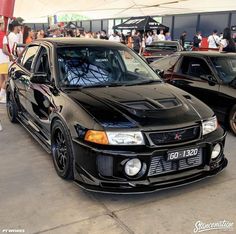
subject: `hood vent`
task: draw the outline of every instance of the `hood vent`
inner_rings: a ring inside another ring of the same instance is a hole
[[[124,103],[125,105],[133,109],[140,110],[156,110],[157,108],[157,107],[148,102],[144,101],[140,101],[138,102],[128,102]]]
[[[160,103],[163,107],[167,109],[180,106],[181,104],[177,99],[173,98],[172,99],[168,99],[154,100]]]
[[[180,106],[181,106],[181,104],[178,100],[174,98],[162,99],[155,100],[147,98],[147,101],[128,102],[122,103],[126,106],[133,109],[137,110],[146,111],[150,111],[164,109],[169,109],[174,108]]]

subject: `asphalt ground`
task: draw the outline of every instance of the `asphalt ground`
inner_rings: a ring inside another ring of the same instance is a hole
[[[75,233],[88,234],[92,233],[101,234],[135,233],[139,234],[176,233],[184,234],[194,233],[195,224],[199,221],[204,223],[231,222],[231,230],[212,230],[208,233],[236,233],[236,138],[228,132],[226,143],[225,154],[229,161],[228,167],[219,175],[188,185],[177,188],[155,192],[150,194],[134,195],[121,195],[99,194],[85,191],[72,182],[65,181],[58,177],[54,169],[51,157],[30,135],[21,125],[9,123],[4,105],[0,105],[0,118],[3,129],[0,133],[0,233],[9,233],[13,231],[23,233],[71,234]]]

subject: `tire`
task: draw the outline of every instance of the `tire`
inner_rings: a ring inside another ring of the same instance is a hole
[[[229,116],[229,122],[230,128],[234,135],[235,134],[236,136],[236,105],[234,105],[231,110]]]
[[[74,162],[73,149],[71,136],[68,129],[64,123],[60,120],[56,120],[53,124],[51,132],[51,147],[54,166],[57,173],[60,177],[67,180],[71,180],[74,178],[73,167]]]
[[[18,114],[18,111],[17,104],[16,104],[11,92],[8,92],[7,95],[7,112],[9,119],[12,123],[16,123],[18,122],[17,118]]]

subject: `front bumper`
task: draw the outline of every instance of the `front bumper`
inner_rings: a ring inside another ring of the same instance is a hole
[[[161,174],[152,176],[149,176],[149,170],[152,159],[155,155],[165,154],[170,148],[166,149],[162,147],[158,148],[129,150],[124,151],[99,149],[81,143],[74,139],[75,160],[74,169],[74,174],[75,182],[82,187],[88,190],[93,191],[107,193],[117,193],[121,194],[134,193],[142,193],[151,192],[168,188],[176,187],[194,182],[217,174],[225,168],[228,162],[224,155],[223,150],[218,158],[214,160],[211,160],[211,152],[214,145],[220,143],[224,148],[226,133],[221,128],[203,139],[191,144],[186,143],[184,147],[195,146],[195,145],[203,149],[203,160],[201,165],[194,167]],[[140,176],[132,178],[125,176],[122,166],[124,161],[133,158],[139,158],[146,166],[146,172]],[[176,145],[172,149],[177,149],[180,147]],[[102,160],[102,166],[99,160]]]

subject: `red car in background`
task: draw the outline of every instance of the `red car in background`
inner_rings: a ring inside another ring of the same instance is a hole
[[[153,42],[149,45],[146,45],[145,51],[142,54],[148,63],[151,63],[161,58],[172,54],[176,52],[182,51],[182,47],[178,41],[156,41],[158,42]]]

